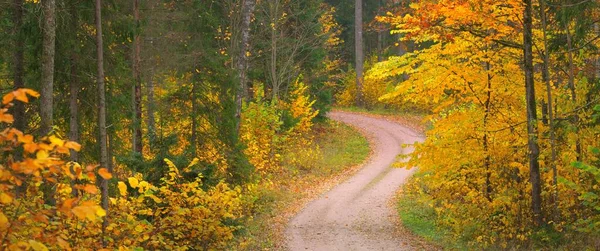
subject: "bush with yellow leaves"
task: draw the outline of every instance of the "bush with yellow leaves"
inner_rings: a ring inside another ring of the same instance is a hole
[[[261,175],[277,173],[281,168],[282,155],[288,151],[294,151],[293,158],[285,160],[290,164],[303,167],[310,167],[319,154],[319,149],[314,143],[311,133],[313,125],[313,119],[317,116],[319,111],[312,108],[315,102],[308,94],[308,87],[298,79],[294,85],[288,101],[277,100],[269,101],[264,100],[264,89],[260,84],[255,90],[255,100],[244,105],[242,115],[242,120],[240,128],[240,136],[243,142],[247,147],[244,152],[248,158],[250,163],[254,165]]]
[[[280,159],[279,148],[283,139],[280,133],[282,124],[281,117],[281,112],[277,106],[277,101],[268,101],[264,100],[264,89],[262,85],[258,85],[255,89],[255,100],[251,102],[244,104],[241,118],[240,133],[240,137],[242,141],[246,146],[244,153],[248,158],[249,162],[261,173],[274,172],[279,170],[279,163]]]
[[[0,134],[0,144],[4,158],[0,163],[0,250],[46,250],[51,249],[70,250],[80,248],[96,250],[106,248],[124,250],[135,248],[151,249],[202,250],[226,249],[239,228],[238,222],[242,215],[241,191],[222,182],[213,187],[205,188],[200,176],[191,179],[182,177],[173,162],[164,159],[170,170],[158,186],[143,180],[140,174],[128,178],[127,183],[118,181],[116,185],[119,195],[111,198],[108,212],[99,206],[99,188],[95,185],[97,176],[112,180],[112,175],[105,169],[91,165],[84,168],[76,163],[67,163],[61,159],[72,150],[79,151],[80,145],[54,136],[44,137],[38,142],[33,137],[8,126]],[[38,97],[37,93],[31,90],[21,89],[10,93],[3,98],[0,114],[0,124],[7,125],[13,122],[13,117],[6,112],[14,100],[28,102],[28,96]],[[198,162],[197,158],[188,166],[187,171]],[[103,231],[103,219],[108,223]]]
[[[285,151],[292,152],[294,154],[285,154],[291,158],[287,159],[288,163],[299,167],[308,168],[312,167],[316,160],[320,155],[320,150],[314,141],[314,137],[311,132],[313,127],[313,119],[318,115],[319,111],[312,108],[316,100],[311,100],[308,94],[308,87],[302,82],[297,80],[294,85],[294,89],[291,93],[289,104],[287,104],[287,108],[294,123],[286,133],[288,141],[285,146]]]
[[[190,181],[186,181],[179,172],[178,168],[169,160],[164,159],[169,168],[167,175],[161,179],[162,185],[155,186],[143,180],[141,174],[128,178],[127,182],[118,182],[118,188],[120,195],[116,198],[111,198],[111,218],[107,230],[113,247],[141,247],[145,249],[203,250],[226,249],[234,236],[234,232],[240,228],[235,222],[242,217],[241,192],[239,187],[232,189],[226,183],[222,182],[207,190],[203,189],[202,177],[199,176]],[[194,160],[187,170],[198,161]]]

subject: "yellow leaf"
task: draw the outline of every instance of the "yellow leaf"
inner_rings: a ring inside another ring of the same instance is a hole
[[[43,244],[39,242],[32,240],[30,240],[28,241],[31,247],[34,251],[48,251],[48,248]]]
[[[12,202],[13,198],[9,195],[5,193],[1,193],[0,196],[0,203],[4,204],[8,204]]]
[[[104,179],[107,180],[112,178],[113,177],[111,173],[105,168],[101,168],[98,170],[98,174]]]
[[[51,145],[56,146],[62,146],[64,145],[64,141],[53,135],[49,137],[49,142],[50,140]]]
[[[57,237],[57,243],[62,250],[65,250],[69,251],[73,249],[72,248],[71,249],[70,244],[60,237]]]
[[[118,188],[121,195],[122,196],[126,196],[127,194],[127,187],[125,183],[119,181],[118,184]]]
[[[39,160],[44,160],[48,158],[49,156],[48,152],[44,150],[41,150],[36,153],[36,158]]]
[[[6,230],[8,228],[9,224],[8,219],[4,214],[3,212],[0,212],[0,230]]]
[[[96,210],[96,212],[95,212],[97,216],[102,217],[106,216],[106,211],[102,208],[101,207],[97,207]]]
[[[80,203],[82,204],[76,207],[75,207],[71,210],[79,219],[83,219],[87,218],[91,221],[95,220],[98,214],[98,216],[102,216],[103,212],[105,216],[105,214],[104,210],[93,202],[91,201],[87,201],[82,203]]]
[[[129,177],[131,178],[128,178],[129,183],[132,188],[137,188],[139,183],[137,179],[133,177]]]

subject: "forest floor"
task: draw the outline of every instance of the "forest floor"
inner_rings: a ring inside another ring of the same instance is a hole
[[[401,226],[395,206],[395,196],[401,185],[411,176],[412,171],[392,167],[399,154],[407,154],[413,149],[402,145],[424,140],[418,127],[415,131],[404,125],[406,121],[395,121],[381,117],[376,117],[346,112],[331,112],[328,117],[357,128],[369,138],[371,144],[372,154],[368,161],[351,177],[311,202],[290,221],[285,232],[288,250],[411,250],[432,249],[430,245],[409,233]]]

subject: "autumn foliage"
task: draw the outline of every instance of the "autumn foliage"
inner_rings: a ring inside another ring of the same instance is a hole
[[[111,248],[128,249],[136,247],[147,249],[221,249],[229,246],[234,233],[239,227],[235,221],[241,217],[241,191],[222,182],[213,187],[205,187],[200,176],[185,179],[173,162],[165,159],[169,172],[155,185],[143,180],[139,173],[119,182],[107,169],[91,165],[83,167],[79,164],[63,160],[70,150],[80,151],[79,144],[52,136],[38,140],[9,126],[13,119],[8,111],[14,100],[28,102],[28,96],[39,96],[35,91],[20,89],[3,96],[3,107],[0,111],[0,121],[5,127],[0,136],[4,158],[1,164],[0,223],[1,248],[12,250],[39,250],[58,249],[69,250],[81,247],[92,249]],[[108,212],[100,207],[97,183],[98,179],[106,179],[116,186],[118,194],[111,198]],[[104,233],[102,230],[102,221],[105,217],[109,221]],[[187,172],[198,163],[197,159],[182,171]]]
[[[571,64],[564,59],[570,48],[551,47],[550,64],[550,85],[544,85],[541,70],[535,71],[536,97],[539,120],[533,122],[540,129],[534,138],[540,145],[540,157],[542,192],[543,225],[536,228],[532,211],[528,140],[523,63],[523,44],[522,25],[524,5],[522,1],[421,1],[411,4],[407,14],[388,14],[379,18],[381,22],[390,24],[395,34],[400,34],[403,42],[413,41],[419,44],[418,49],[401,56],[394,56],[374,66],[367,74],[365,82],[386,80],[395,85],[388,93],[380,97],[380,101],[419,104],[431,113],[426,119],[433,125],[424,143],[418,144],[412,158],[405,166],[419,168],[419,175],[406,187],[405,192],[416,196],[423,205],[434,209],[438,226],[449,230],[456,240],[461,240],[475,247],[527,248],[531,245],[551,246],[561,242],[557,236],[576,239],[580,245],[592,245],[598,229],[598,129],[597,112],[593,108],[598,102],[598,76],[584,70],[585,63],[597,59],[588,44],[581,44],[580,54],[574,58],[575,63]],[[556,29],[545,38],[537,18],[534,22],[534,44],[540,53],[544,39],[560,43],[572,30],[549,26]],[[550,20],[561,16],[560,10],[548,9],[546,14]],[[542,69],[542,54],[538,53],[535,58],[536,69]],[[553,110],[556,121],[549,120],[548,109]],[[592,41],[593,34],[581,37],[582,41]],[[567,21],[567,28],[579,25],[574,21]],[[585,15],[598,16],[591,11]]]

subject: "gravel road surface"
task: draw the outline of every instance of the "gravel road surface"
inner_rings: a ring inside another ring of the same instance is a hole
[[[399,188],[413,172],[411,171],[390,166],[397,158],[398,154],[405,154],[412,151],[412,147],[403,148],[401,144],[412,144],[425,138],[407,127],[381,118],[373,118],[357,114],[341,112],[331,112],[328,117],[357,128],[370,138],[373,153],[362,169],[353,176],[344,182],[310,203],[290,221],[286,230],[287,245],[289,250],[324,250],[328,251],[339,250],[411,250],[418,249],[411,244],[411,240],[398,229],[396,209],[391,200]]]

